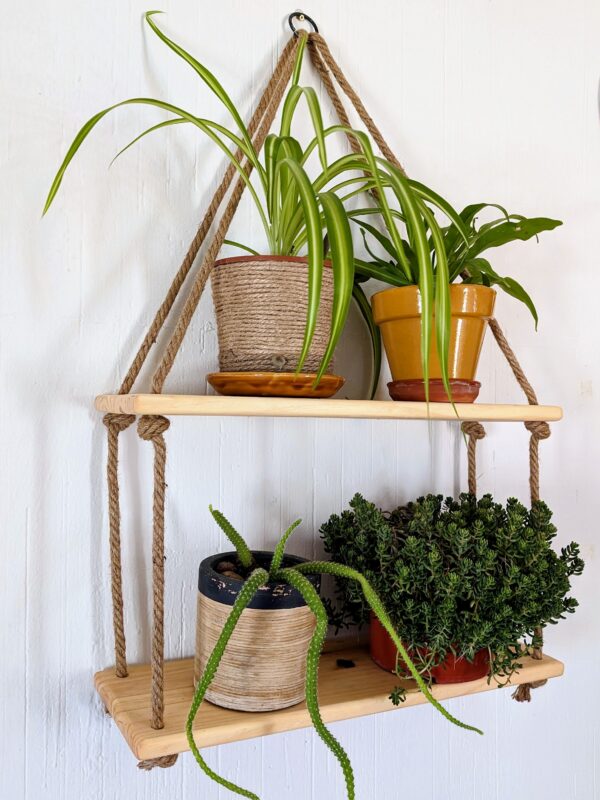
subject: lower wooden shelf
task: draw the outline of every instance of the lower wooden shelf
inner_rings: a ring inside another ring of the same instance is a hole
[[[147,759],[188,751],[185,724],[193,695],[193,658],[165,663],[165,726],[161,731],[150,728],[150,665],[131,665],[128,678],[117,678],[112,667],[95,674],[95,686],[106,707],[137,759]],[[366,649],[357,647],[324,654],[321,659],[319,693],[322,715],[327,723],[396,709],[388,698],[391,689],[401,682],[408,690],[406,700],[398,709],[426,703],[423,693],[413,690],[413,681],[401,681],[377,667],[371,660]],[[312,725],[304,703],[275,712],[252,713],[227,710],[205,702],[199,711],[194,730],[198,746],[204,747],[307,727]],[[542,660],[523,658],[524,668],[512,678],[511,685],[561,676],[564,670],[563,664],[545,654]],[[433,686],[433,694],[439,700],[494,690],[498,685],[481,679],[467,683]],[[356,664],[352,669],[337,666],[337,659],[351,660]]]

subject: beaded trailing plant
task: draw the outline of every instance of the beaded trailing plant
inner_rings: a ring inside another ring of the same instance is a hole
[[[253,568],[253,556],[243,538],[223,515],[211,506],[210,510],[215,520],[236,549],[239,561],[244,569],[251,570],[240,591],[198,683],[186,723],[186,733],[190,748],[196,760],[205,773],[217,783],[235,793],[253,800],[260,800],[256,794],[225,779],[210,768],[199,751],[194,738],[193,725],[200,706],[219,666],[227,645],[244,610],[250,603],[259,588],[271,581],[284,581],[299,592],[315,616],[316,625],[307,653],[305,691],[307,708],[315,730],[339,762],[344,775],[348,800],[355,800],[355,790],[353,770],[345,750],[325,725],[321,716],[318,698],[318,682],[319,662],[328,627],[328,615],[323,602],[305,574],[329,574],[338,579],[356,582],[365,600],[391,637],[412,676],[428,701],[448,720],[459,727],[482,734],[481,730],[461,722],[448,712],[433,696],[405,649],[379,597],[367,579],[359,572],[345,565],[324,561],[305,562],[288,568],[282,567],[286,543],[302,520],[297,520],[287,529],[277,544],[268,570],[259,567]]]

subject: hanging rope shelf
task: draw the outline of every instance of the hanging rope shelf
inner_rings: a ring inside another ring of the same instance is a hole
[[[116,395],[98,396],[95,407],[103,413],[108,439],[107,466],[115,667],[96,674],[95,683],[103,702],[144,769],[172,766],[179,753],[188,749],[184,723],[193,695],[193,660],[164,662],[164,570],[166,433],[171,423],[166,415],[319,417],[342,418],[457,420],[457,414],[468,441],[468,491],[476,493],[476,443],[486,436],[482,421],[523,421],[529,433],[530,492],[532,501],[539,498],[539,442],[550,435],[549,422],[561,419],[561,408],[541,405],[495,319],[488,324],[527,399],[527,405],[464,404],[455,409],[449,404],[402,403],[390,401],[324,400],[245,397],[212,397],[163,394],[163,390],[241,198],[245,184],[229,164],[172,283]],[[118,461],[119,434],[137,421],[138,436],[154,446],[154,471],[152,559],[153,614],[150,665],[128,666],[123,609]],[[296,31],[292,23],[296,13],[289,21],[294,33],[283,50],[247,127],[258,152],[269,132],[291,74],[300,37],[308,36],[308,51],[342,125],[351,126],[336,84],[345,94],[388,162],[402,168],[329,50],[313,21],[304,15],[314,32]],[[323,719],[331,721],[390,710],[390,676],[372,663],[364,650],[351,649],[323,655],[319,690]],[[304,703],[281,711],[260,713],[237,712],[205,704],[198,716],[194,734],[200,747],[308,726],[311,722]],[[530,690],[563,673],[563,665],[537,649],[511,679],[517,701],[529,701]],[[151,394],[131,394],[142,368],[186,283],[188,293],[151,381]],[[467,683],[434,686],[432,691],[437,700],[485,691],[495,686],[484,679]],[[227,202],[195,274],[191,269],[228,193]],[[406,680],[408,691],[406,707],[425,701]],[[355,670],[338,669],[340,658],[354,661]],[[349,135],[349,146],[356,152],[358,143]],[[245,161],[246,176],[251,174],[252,164]]]

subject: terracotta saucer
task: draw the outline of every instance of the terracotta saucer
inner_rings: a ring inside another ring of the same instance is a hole
[[[388,390],[392,400],[403,401],[424,402],[426,398],[424,381],[419,379],[392,381],[388,383]],[[452,393],[452,400],[456,403],[473,403],[478,396],[481,384],[477,381],[450,379],[449,382]],[[429,379],[429,402],[450,402],[445,390],[441,379]]]
[[[314,398],[327,398],[333,396],[343,385],[345,381],[344,377],[328,374],[323,375],[317,387],[312,387],[316,377],[316,373],[306,374],[263,372],[220,372],[207,375],[208,382],[219,394],[227,396],[299,397]]]

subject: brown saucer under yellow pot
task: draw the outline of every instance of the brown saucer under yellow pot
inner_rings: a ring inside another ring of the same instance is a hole
[[[227,396],[299,397],[314,398],[328,398],[334,395],[343,385],[345,381],[344,377],[328,374],[323,375],[316,389],[313,385],[316,378],[316,373],[305,374],[262,372],[220,372],[207,375],[208,382],[219,394]]]

